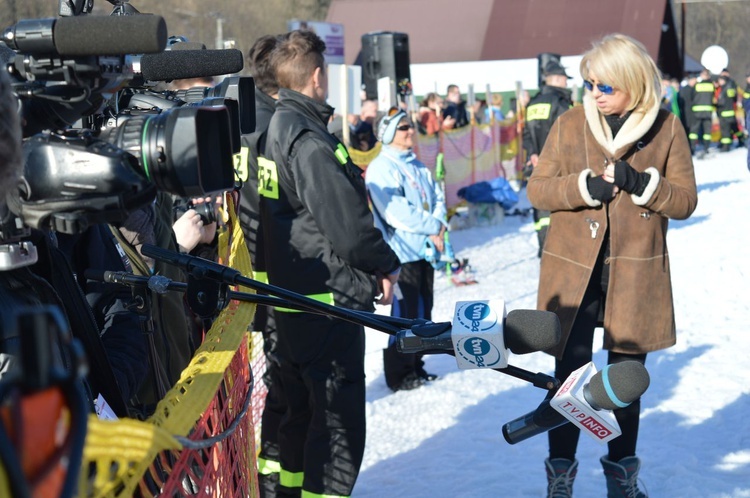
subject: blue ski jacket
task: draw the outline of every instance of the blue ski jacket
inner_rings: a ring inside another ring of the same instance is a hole
[[[413,151],[403,151],[384,144],[380,153],[367,167],[365,179],[373,209],[375,224],[383,233],[385,239],[397,255],[402,264],[421,260],[424,256],[423,252],[428,236],[439,234],[442,226],[446,225],[446,210],[444,192],[433,178],[432,173],[423,163],[419,161]]]

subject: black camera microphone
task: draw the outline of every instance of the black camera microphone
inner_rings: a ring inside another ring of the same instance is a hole
[[[181,282],[176,282],[166,277],[159,275],[153,275],[149,277],[136,275],[128,272],[99,270],[95,269],[86,269],[84,272],[84,277],[89,280],[122,285],[133,287],[145,287],[159,294],[163,294],[170,290],[184,292],[187,285]]]
[[[110,56],[134,54],[147,54],[161,52],[166,47],[167,35],[166,23],[162,16],[148,15],[126,16],[96,16],[87,15],[83,16],[21,20],[16,24],[5,29],[3,33],[3,40],[8,47],[22,54],[39,55],[57,55],[73,57],[94,56]]]
[[[215,76],[238,73],[244,68],[244,61],[242,51],[235,49],[223,49],[221,50],[171,50],[156,54],[148,54],[141,57],[140,62],[140,70],[143,78],[148,81],[168,81],[179,79]]]
[[[509,311],[502,324],[502,338],[507,348],[514,354],[521,355],[550,349],[558,343],[560,338],[560,321],[554,313],[546,311],[517,309]],[[453,332],[450,322],[443,324],[427,324],[422,327],[435,329],[440,326],[440,332],[433,336],[429,331],[426,335],[415,326],[410,330],[402,330],[397,335],[397,348],[399,352],[406,353],[441,352],[454,352],[454,345],[452,336]]]
[[[640,362],[630,360],[606,366],[603,370],[595,373],[583,388],[585,403],[595,412],[602,410],[612,410],[625,407],[640,397],[648,388],[650,381],[649,373]],[[570,420],[549,404],[557,391],[550,391],[541,404],[533,411],[503,425],[502,432],[505,439],[509,444],[515,444],[534,436],[561,426]],[[588,433],[598,430],[599,422],[590,414],[585,417],[577,418],[574,424]],[[567,379],[561,388],[566,389]]]

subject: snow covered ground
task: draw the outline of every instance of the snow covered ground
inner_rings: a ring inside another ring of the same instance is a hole
[[[679,341],[674,348],[649,354],[646,365],[651,377],[651,386],[642,398],[642,417],[638,453],[643,462],[640,478],[652,498],[750,497],[750,299],[747,292],[750,200],[750,180],[744,148],[695,161],[699,198],[697,211],[686,221],[671,221],[668,235]],[[354,498],[381,497],[546,497],[546,483],[543,462],[547,455],[547,435],[540,435],[512,446],[504,441],[501,425],[536,408],[546,393],[529,384],[494,371],[457,369],[454,357],[443,355],[427,356],[427,371],[439,374],[441,378],[415,391],[393,393],[386,387],[382,372],[382,350],[388,338],[384,333],[367,330],[368,433],[364,464],[353,494]],[[451,286],[445,278],[436,279],[434,321],[449,321],[457,300],[504,298],[508,310],[535,308],[538,274],[537,243],[530,216],[508,216],[501,225],[454,231],[450,236],[458,256],[469,258],[480,283],[464,287]],[[598,459],[607,448],[582,434],[578,449],[579,471],[574,488],[576,497],[604,497],[605,482]],[[511,364],[533,371],[553,374],[553,359],[542,353],[512,357]],[[600,349],[601,333],[596,334],[594,362],[600,369],[606,362],[606,353]]]

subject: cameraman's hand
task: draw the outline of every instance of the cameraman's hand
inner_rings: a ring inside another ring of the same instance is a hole
[[[215,237],[218,229],[218,222],[214,222],[204,226],[204,232],[199,242],[203,244],[209,244],[213,243]],[[217,208],[214,213],[214,218],[219,219],[218,212],[218,207],[223,204],[223,196],[218,196],[213,200],[215,208]],[[195,198],[191,199],[191,203],[194,205],[212,202],[211,197],[205,197],[203,198]]]
[[[181,252],[190,253],[206,236],[206,230],[199,214],[193,209],[188,209],[173,225],[173,230]],[[216,225],[214,222],[213,235],[216,231]],[[212,235],[210,240],[214,240]]]

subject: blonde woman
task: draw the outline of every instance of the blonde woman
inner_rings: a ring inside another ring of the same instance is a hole
[[[696,208],[697,195],[690,149],[683,126],[675,115],[660,109],[660,72],[642,44],[629,37],[614,33],[597,42],[584,56],[579,67],[586,90],[582,106],[575,107],[558,118],[552,128],[527,187],[528,198],[536,208],[551,211],[551,221],[542,256],[537,307],[557,313],[564,331],[559,345],[548,352],[556,357],[556,377],[564,381],[570,373],[591,360],[594,329],[602,325],[609,364],[631,359],[644,363],[647,353],[675,345],[676,335],[666,236],[669,219],[687,219]],[[623,434],[608,444],[608,454],[601,458],[609,497],[646,497],[637,482],[641,461],[636,455],[640,406],[639,400],[614,412]],[[568,423],[549,433],[549,457],[545,462],[548,480],[548,497],[570,497],[578,466],[575,456],[580,431]]]

